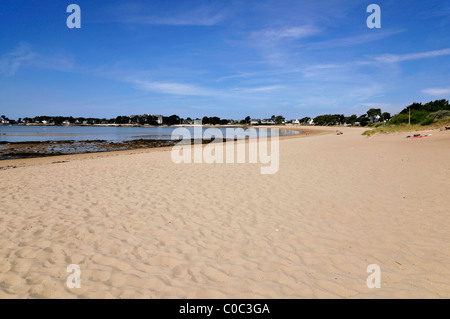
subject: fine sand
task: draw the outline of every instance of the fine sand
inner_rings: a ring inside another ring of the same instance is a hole
[[[321,134],[314,134],[314,127],[310,136],[280,138],[280,160],[278,173],[271,175],[260,175],[261,164],[174,164],[171,159],[171,148],[63,156],[35,159],[0,161],[0,298],[450,298],[450,131],[432,131],[432,136],[405,140],[406,133],[365,137],[360,128],[338,128],[344,135],[335,135],[335,128],[319,128]],[[66,285],[69,264],[78,264],[81,271],[81,288],[70,288]],[[377,264],[381,271],[381,288],[367,288],[367,266]]]

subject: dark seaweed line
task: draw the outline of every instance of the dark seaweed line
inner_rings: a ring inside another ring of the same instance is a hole
[[[45,142],[41,141],[25,142],[0,142],[0,144],[8,146],[6,147],[8,148],[0,152],[0,160],[15,159],[48,157],[62,155],[85,154],[105,152],[127,150],[143,149],[152,148],[173,146],[182,140],[169,140],[140,139],[136,140],[125,141],[116,143],[103,140],[75,141],[51,141]],[[207,144],[213,142],[223,142],[227,139],[203,139],[201,144]],[[52,147],[56,145],[62,148],[67,147],[67,149],[63,151],[55,151]],[[191,138],[190,145],[194,144],[196,140]],[[33,149],[33,146],[41,148]]]

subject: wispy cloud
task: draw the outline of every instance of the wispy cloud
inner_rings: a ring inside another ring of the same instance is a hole
[[[320,29],[312,25],[305,25],[301,26],[296,26],[280,28],[267,29],[260,31],[256,31],[251,33],[251,38],[258,41],[267,42],[272,42],[284,39],[300,39],[309,37],[317,34],[321,32]]]
[[[0,59],[0,74],[6,76],[14,76],[21,65],[27,61],[31,60],[34,55],[30,48],[29,44],[22,42],[16,49],[3,55]]]
[[[187,96],[212,96],[216,97],[221,96],[223,97],[228,96],[228,97],[244,94],[264,93],[278,90],[284,88],[282,85],[272,85],[253,87],[224,88],[220,89],[216,89],[206,88],[201,86],[176,82],[140,80],[136,79],[130,79],[126,82],[132,83],[137,89],[150,92],[172,95]]]
[[[288,27],[280,29],[273,29],[267,30],[260,32],[260,35],[273,40],[286,38],[299,39],[309,37],[318,34],[320,31],[320,29],[314,26],[310,25],[306,25],[302,26]]]
[[[412,53],[400,55],[391,54],[387,54],[379,56],[374,58],[375,61],[387,63],[393,63],[412,60],[427,58],[437,57],[439,56],[450,55],[450,48],[445,48],[447,49],[429,51],[425,52],[417,53]]]
[[[357,67],[371,66],[375,66],[386,63],[396,63],[406,61],[422,59],[431,58],[448,55],[450,55],[450,48],[438,50],[416,53],[410,53],[397,55],[395,54],[385,54],[369,58],[365,60],[356,60],[347,62],[331,63],[315,64],[308,66],[303,67],[301,71],[305,77],[309,77],[322,76],[328,72],[334,70],[351,69]],[[439,89],[435,89],[439,92]],[[424,91],[422,92],[429,93]]]
[[[52,54],[37,52],[31,49],[31,44],[22,41],[15,50],[7,53],[0,57],[0,75],[11,77],[15,75],[19,68],[25,65],[46,70],[69,71],[73,71],[75,63],[72,56],[66,54],[50,53]]]
[[[39,53],[35,53],[33,57],[28,63],[33,66],[44,69],[51,70],[66,72],[79,72],[82,70],[76,70],[75,65],[75,61],[73,56],[62,54],[56,54],[48,55]]]
[[[232,91],[234,91],[238,93],[257,93],[268,92],[278,90],[283,88],[283,86],[279,85],[272,85],[270,86],[265,86],[246,88],[237,88]]]
[[[396,30],[392,31],[388,31],[373,33],[367,33],[341,38],[336,38],[328,40],[315,42],[307,44],[304,48],[311,49],[326,49],[338,47],[345,47],[363,44],[370,42],[377,41],[390,36],[404,32],[406,30]]]
[[[142,8],[137,12],[125,13],[121,13],[119,20],[120,22],[125,23],[147,25],[160,25],[183,26],[212,26],[217,24],[225,18],[224,12],[214,9],[213,7],[200,7],[180,13],[173,13],[169,16],[158,16],[151,14],[146,14],[145,11],[149,11]]]
[[[321,29],[313,25],[307,24],[306,25],[296,26],[290,26],[274,28],[265,28],[257,31],[249,32],[245,44],[257,49],[257,54],[262,58],[258,62],[266,66],[280,68],[290,67],[291,63],[289,62],[295,54],[295,47],[303,40],[320,33]]]
[[[365,86],[358,87],[350,89],[348,93],[348,99],[358,101],[362,102],[377,96],[383,95],[382,94],[384,90],[384,86],[382,84],[372,83],[373,84],[368,84]]]
[[[449,95],[450,93],[450,88],[430,88],[422,90],[422,92],[433,96],[438,96]]]
[[[148,81],[144,80],[130,80],[127,82],[133,83],[138,89],[152,92],[172,95],[193,96],[205,96],[216,95],[217,93],[212,90],[206,89],[195,85],[187,84],[172,82]]]

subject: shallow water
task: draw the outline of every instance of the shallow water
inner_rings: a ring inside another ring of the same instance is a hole
[[[65,141],[69,140],[76,141],[81,141],[104,140],[110,142],[120,142],[139,139],[171,140],[172,131],[178,127],[109,127],[87,126],[0,126],[0,142],[32,142],[55,141]],[[258,136],[258,129],[245,130],[235,136],[229,136],[230,128],[219,127],[221,128],[214,128],[221,131],[225,138],[246,138],[246,133],[251,138]],[[198,138],[200,131],[200,127],[185,127],[193,137]],[[279,130],[279,135],[290,135],[300,133],[287,130]],[[208,127],[202,127],[202,136]],[[270,136],[270,129],[267,134]]]
[[[193,143],[194,139],[201,140],[205,143],[211,142],[211,135],[217,137],[219,141],[223,139],[241,139],[258,137],[259,130],[252,128],[245,130],[240,128],[236,131],[232,128],[216,128],[212,131],[205,131],[210,127],[184,127],[177,131],[172,140],[172,134],[177,127],[86,127],[76,126],[68,127],[46,126],[0,126],[0,160],[10,159],[86,153],[170,146],[181,142],[180,139],[184,139],[182,143]],[[279,130],[278,135],[290,135],[300,133],[287,130]],[[270,129],[266,134],[270,137]]]

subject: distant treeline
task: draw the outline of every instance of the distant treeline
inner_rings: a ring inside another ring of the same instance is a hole
[[[175,115],[167,116],[146,114],[142,115],[118,116],[115,118],[104,118],[61,116],[42,116],[19,118],[17,121],[8,119],[4,114],[0,117],[0,123],[15,124],[38,124],[71,125],[120,124],[149,125],[165,125],[188,124],[194,124],[195,120],[201,120],[203,124],[215,125],[238,124],[261,124],[265,125],[270,124],[303,124],[329,126],[330,125],[356,125],[361,126],[374,125],[374,123],[399,124],[406,123],[427,125],[442,118],[450,117],[450,105],[448,100],[443,99],[425,103],[414,103],[406,107],[398,114],[392,117],[390,113],[384,112],[379,108],[370,108],[366,113],[359,116],[355,114],[348,116],[344,116],[344,114],[330,114],[320,115],[313,118],[307,117],[286,121],[282,115],[274,116],[268,119],[252,119],[249,115],[242,120],[224,119],[215,116],[192,119],[189,117],[185,119]]]
[[[387,112],[382,112],[380,108],[371,108],[364,114],[358,117],[357,115],[353,115],[346,117],[342,114],[328,115],[319,115],[313,119],[314,124],[319,125],[343,125],[341,124],[366,126],[373,123],[385,122],[387,124],[397,125],[402,124],[420,124],[427,125],[431,124],[437,120],[450,117],[450,105],[448,100],[442,99],[429,102],[425,104],[415,102],[410,105],[405,107],[400,113],[391,117],[391,114]]]
[[[351,125],[366,126],[370,123],[372,123],[388,121],[391,117],[390,113],[386,112],[382,112],[381,108],[370,108],[366,113],[359,116],[355,114],[348,116],[344,116],[344,114],[336,114],[332,115],[330,114],[317,116],[310,121],[311,119],[307,117],[307,118],[300,120],[301,123],[305,122],[305,119],[316,125],[326,126],[333,125]]]
[[[40,123],[58,125],[76,124],[79,125],[109,124],[118,124],[161,125],[163,124],[168,125],[180,124],[183,119],[176,115],[173,115],[166,117],[162,115],[160,120],[158,116],[149,115],[131,116],[118,116],[115,118],[97,118],[89,117],[87,118],[83,117],[61,116],[37,116],[32,118],[28,117],[20,118],[17,121],[8,119],[6,116],[2,115],[0,121],[11,124],[36,124]]]
[[[445,118],[450,117],[450,105],[448,100],[442,99],[423,104],[419,103],[414,103],[409,106],[405,107],[400,113],[396,115],[391,119],[390,124],[398,125],[411,123],[412,124],[421,124],[426,125],[431,124],[437,120]]]

